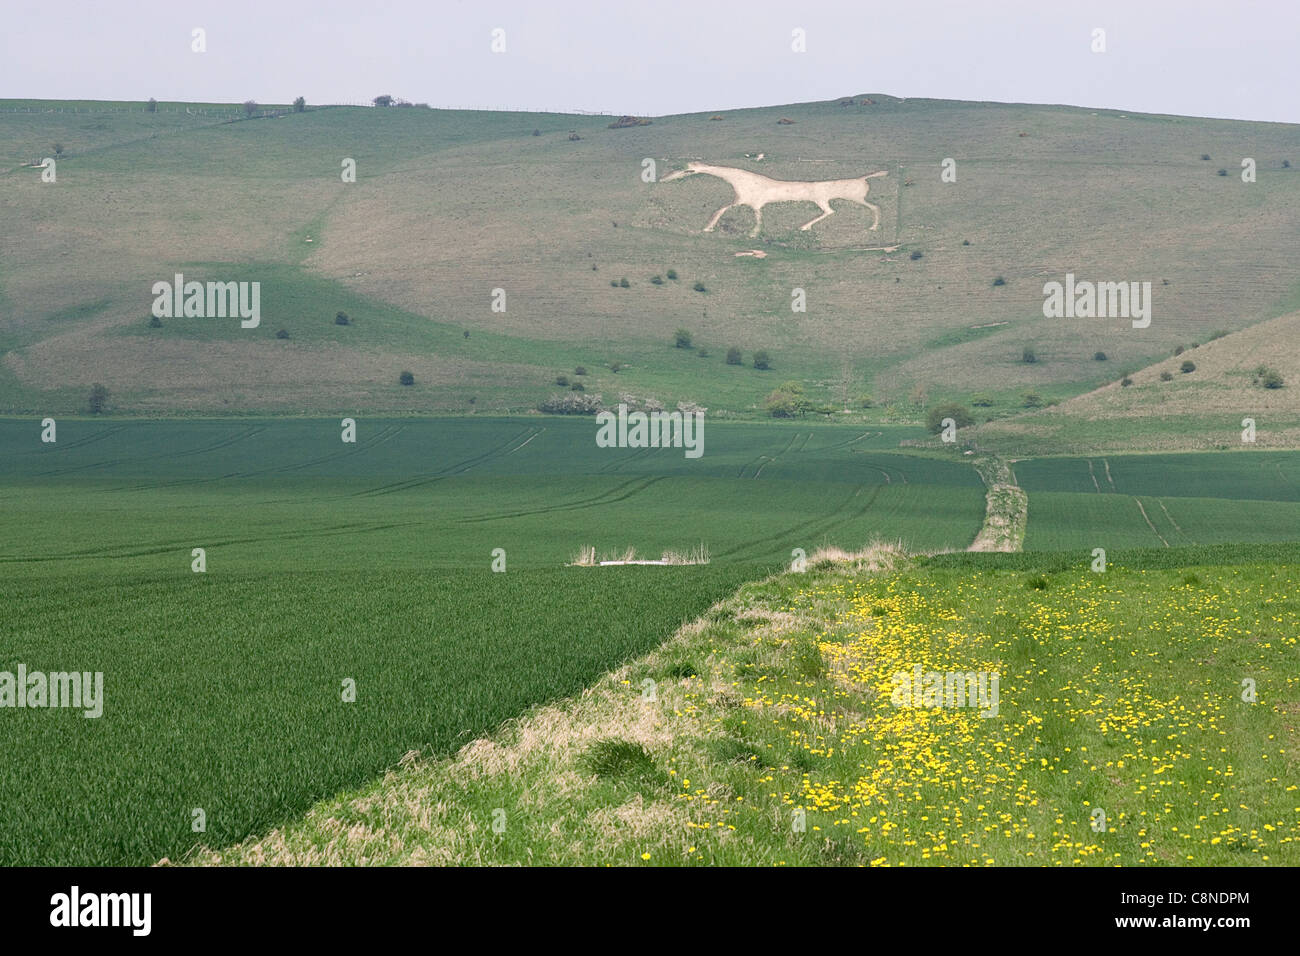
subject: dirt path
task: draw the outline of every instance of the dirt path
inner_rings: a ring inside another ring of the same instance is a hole
[[[1018,552],[1022,550],[1027,527],[1028,507],[1027,493],[1016,484],[1014,474],[1008,462],[993,455],[983,455],[972,461],[987,489],[985,518],[979,533],[967,550],[974,552]]]
[[[1149,517],[1141,501],[1135,495],[1133,499],[1137,505],[1144,519],[1152,531],[1162,542],[1167,549],[1170,546],[1168,541],[1160,533]]]

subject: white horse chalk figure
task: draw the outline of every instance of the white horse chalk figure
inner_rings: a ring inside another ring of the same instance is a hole
[[[813,201],[823,213],[801,226],[800,230],[807,230],[833,213],[830,203],[834,198],[850,201],[870,209],[874,215],[870,230],[878,229],[880,214],[879,207],[865,200],[870,188],[867,180],[888,175],[886,170],[851,179],[818,181],[786,181],[774,179],[742,169],[689,162],[684,170],[673,172],[663,178],[664,182],[696,174],[712,175],[730,183],[735,193],[733,200],[715,213],[703,231],[712,231],[724,213],[738,206],[748,206],[755,212],[756,222],[750,236],[756,236],[761,228],[762,207],[769,202]]]

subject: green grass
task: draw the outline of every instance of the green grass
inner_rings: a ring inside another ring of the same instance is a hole
[[[1181,550],[1174,568],[1168,552],[1146,565],[1115,562],[1104,575],[1074,563],[1027,575],[1031,555],[945,555],[874,576],[838,568],[751,583],[660,649],[601,680],[590,693],[528,716],[457,758],[412,763],[380,781],[328,801],[265,838],[200,856],[201,862],[654,865],[845,865],[1216,866],[1293,865],[1300,859],[1293,704],[1300,683],[1299,606],[1285,597],[1300,586],[1294,546],[1288,557],[1277,549]],[[893,674],[918,662],[927,669],[999,672],[998,713],[892,706]],[[1242,677],[1253,679],[1258,700],[1243,700]],[[658,685],[654,703],[642,699],[647,679]],[[1105,830],[1093,828],[1098,809],[1105,813]]]

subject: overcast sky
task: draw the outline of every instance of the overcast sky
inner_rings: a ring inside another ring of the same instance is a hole
[[[857,0],[658,0],[593,0],[510,2],[487,0],[220,0],[190,3],[176,0],[61,0],[55,4],[5,2],[0,98],[21,98],[287,102],[302,94],[310,103],[363,102],[382,92],[435,106],[583,110],[654,115],[802,102],[871,91],[914,97],[1067,104],[1150,112],[1294,122],[1300,119],[1300,0],[950,0],[874,3]],[[191,52],[193,29],[206,30],[206,53]],[[1093,29],[1105,29],[1106,53],[1092,53]],[[806,35],[806,53],[792,52],[792,30]],[[505,52],[492,53],[493,29],[504,30]]]

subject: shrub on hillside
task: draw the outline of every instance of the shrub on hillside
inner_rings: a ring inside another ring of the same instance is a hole
[[[346,326],[350,324],[350,320],[348,316],[345,312],[340,311],[336,315],[335,320],[335,324],[341,326]]]
[[[739,365],[743,364],[743,359],[741,350],[736,347],[731,347],[727,349],[725,360],[726,364],[733,365]]]
[[[1189,360],[1181,362],[1180,371],[1185,374],[1190,373],[1195,371],[1196,367],[1195,363]]]
[[[1122,387],[1128,387],[1133,384],[1133,380],[1129,376],[1125,376],[1121,379],[1120,383]]]
[[[927,411],[926,420],[926,427],[932,434],[937,434],[944,428],[944,419],[952,419],[957,427],[965,427],[974,424],[974,419],[968,408],[959,403],[953,402],[946,402],[933,406]]]
[[[1107,361],[1108,357],[1104,351],[1096,351],[1093,357],[1095,361]]]
[[[414,383],[414,377],[412,372],[408,371],[400,372],[399,381],[402,386],[412,386]]]
[[[913,250],[910,255],[910,260],[915,261],[920,260],[923,256],[923,252],[920,250]]]
[[[601,401],[599,394],[574,393],[573,391],[550,396],[539,403],[538,410],[545,413],[567,415],[593,415],[600,411]]]
[[[770,367],[770,357],[766,351],[760,349],[755,352],[753,356],[753,368],[760,370],[768,370]]]
[[[675,281],[678,279],[678,275],[675,269],[669,268],[665,273],[668,279]]]
[[[148,101],[146,107],[147,112],[154,113],[157,111],[157,103],[156,99],[151,97]]]
[[[1033,348],[1027,346],[1022,349],[1022,362],[1029,364],[1037,363],[1037,358],[1036,353]]]
[[[786,418],[804,415],[812,405],[804,396],[802,385],[796,381],[787,381],[769,393],[765,400],[765,407],[771,417]]]
[[[692,333],[688,330],[684,328],[678,328],[675,333],[675,348],[688,349],[692,347]]]
[[[970,399],[970,405],[977,407],[990,407],[995,404],[994,399],[990,396],[983,394],[977,394]]]
[[[281,340],[290,339],[290,333],[285,329],[281,328],[276,333],[276,338]]]
[[[587,369],[583,366],[580,365],[575,367],[574,374],[578,376],[583,376],[587,375]]]
[[[163,324],[160,318],[156,315],[151,315],[147,325],[151,328],[161,328]]]
[[[655,285],[662,285],[664,281],[661,275],[655,275],[651,277],[650,282]]]
[[[1024,394],[1022,401],[1023,407],[1028,408],[1040,408],[1044,403],[1042,397],[1036,393],[1030,392]]]
[[[1284,380],[1281,374],[1275,369],[1266,369],[1264,373],[1260,378],[1260,382],[1265,388],[1272,389],[1280,388],[1284,386]]]
[[[91,414],[99,414],[106,410],[109,394],[107,388],[103,385],[99,383],[93,383],[88,398],[88,409]]]
[[[1168,381],[1172,380],[1173,376],[1172,372],[1166,370],[1161,372],[1159,377],[1161,381]]]
[[[693,286],[694,291],[698,292],[703,293],[707,291],[706,286],[700,281],[696,281]]]
[[[993,287],[998,287],[1006,285],[1006,281],[1004,277],[999,276],[994,279],[992,283]]]
[[[556,376],[555,381],[555,385],[563,387],[569,387],[570,381],[566,375],[561,374]]]
[[[293,102],[293,108],[295,112],[301,113],[305,111],[305,98],[299,95]]]

